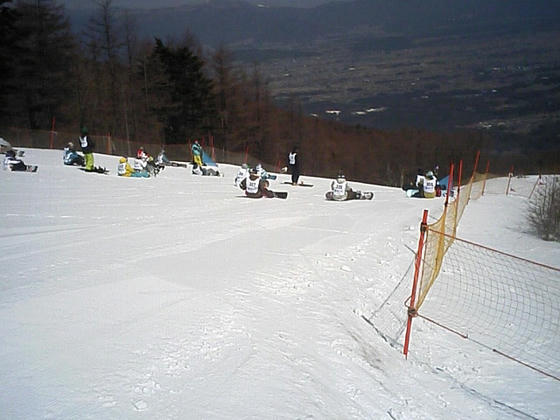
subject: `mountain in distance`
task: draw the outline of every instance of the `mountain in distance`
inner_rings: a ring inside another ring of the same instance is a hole
[[[323,0],[297,0],[298,6],[318,4],[318,6],[305,8],[293,6],[297,2],[284,0],[190,0],[171,0],[147,11],[138,7],[151,2],[134,1],[135,7],[130,9],[135,17],[141,34],[148,37],[182,36],[186,29],[204,44],[214,46],[221,44],[262,44],[267,42],[298,43],[321,37],[329,37],[335,34],[347,35],[364,29],[381,31],[386,34],[414,36],[469,31],[475,33],[479,28],[491,26],[498,28],[506,26],[521,29],[525,27],[560,24],[560,2],[551,0],[433,0],[410,0],[399,2],[388,0],[362,0],[327,2]],[[122,0],[113,4],[123,8],[132,1]],[[292,7],[276,7],[287,4]]]
[[[316,7],[275,7],[290,4],[285,0],[207,0],[173,7],[162,7],[150,10],[131,9],[139,35],[146,38],[180,38],[187,32],[195,36],[205,47],[214,48],[223,45],[232,50],[236,62],[250,67],[257,64],[269,83],[274,99],[280,104],[289,104],[295,97],[301,104],[304,112],[349,123],[382,128],[397,128],[408,126],[442,129],[461,127],[496,127],[527,131],[530,126],[560,115],[560,70],[557,65],[560,55],[560,2],[556,0],[386,0],[320,1]],[[91,11],[68,10],[74,27],[83,27]],[[297,5],[313,4],[302,0]]]
[[[113,7],[132,10],[143,9],[155,9],[197,5],[204,5],[209,0],[159,0],[155,2],[152,0],[113,0],[112,5]],[[350,0],[244,0],[248,3],[260,7],[282,7],[309,8],[335,1],[352,1]],[[90,0],[59,0],[59,3],[65,5],[66,8],[75,10],[84,9],[91,9],[95,7],[95,3]]]

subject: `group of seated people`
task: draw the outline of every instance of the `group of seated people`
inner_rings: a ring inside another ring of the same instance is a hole
[[[412,182],[407,186],[403,186],[403,190],[405,190],[410,197],[417,198],[433,198],[441,196],[441,188],[435,175],[433,171],[427,171],[424,175],[423,170],[419,169],[414,182]]]
[[[141,177],[146,178],[151,176],[155,176],[166,167],[164,166],[170,162],[165,155],[164,149],[161,150],[156,160],[151,156],[145,152],[143,147],[139,147],[136,157],[133,160],[133,166],[128,162],[128,158],[123,156],[119,159],[119,163],[117,169],[118,176],[131,177]]]

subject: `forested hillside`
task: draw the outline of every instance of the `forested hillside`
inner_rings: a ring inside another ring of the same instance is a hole
[[[554,167],[560,159],[556,155],[543,151],[512,150],[498,156],[492,138],[474,131],[439,133],[411,128],[383,131],[357,126],[349,126],[304,115],[297,99],[281,109],[273,103],[267,82],[257,67],[249,72],[235,68],[232,52],[223,47],[208,52],[188,30],[181,38],[141,39],[134,19],[127,12],[117,14],[109,0],[103,0],[82,27],[71,28],[65,9],[49,1],[19,2],[15,7],[2,0],[0,21],[3,42],[0,49],[0,63],[3,76],[0,81],[0,127],[17,127],[48,130],[77,131],[85,124],[91,133],[155,144],[185,144],[195,138],[212,135],[215,147],[231,151],[249,151],[254,158],[269,164],[281,163],[290,149],[297,144],[301,148],[304,173],[327,176],[343,167],[350,177],[366,181],[395,185],[418,168],[429,168],[437,164],[445,168],[451,160],[465,159],[469,163],[479,148],[484,157],[492,160],[492,170],[503,173],[514,163],[519,170],[535,171]]]

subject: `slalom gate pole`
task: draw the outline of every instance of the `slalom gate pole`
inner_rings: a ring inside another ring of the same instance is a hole
[[[55,122],[56,120],[54,116],[53,115],[52,121],[52,125],[50,135],[50,149],[53,149],[54,147],[54,140],[55,126]]]
[[[513,166],[512,164],[510,171],[508,175],[508,180],[506,192],[505,191],[506,196],[508,195],[510,187],[511,179],[513,176]]]
[[[428,210],[424,210],[420,230],[420,234],[415,262],[415,268],[413,284],[408,309],[408,313],[407,328],[405,337],[405,341],[403,349],[403,353],[407,359],[411,332],[412,320],[417,314],[415,306],[416,293],[422,257],[422,252],[424,244],[424,238],[427,228]]]
[[[541,176],[540,172],[537,180],[533,187],[533,188],[528,198],[530,200],[538,184],[539,185],[541,181]]]
[[[459,211],[459,207],[460,203],[459,200],[461,191],[462,171],[463,166],[463,162],[461,159],[459,164],[458,179],[458,191],[457,196],[454,203],[455,203],[455,209],[453,225],[453,236],[457,235],[456,234],[458,222],[457,220]],[[474,170],[473,172],[473,178],[474,176]],[[471,184],[472,182],[472,177],[471,179]],[[467,200],[469,199],[468,197]]]
[[[480,150],[478,150],[475,159],[475,161],[473,169],[471,182],[473,182],[475,177],[475,174],[478,168],[479,159],[480,157]]]
[[[106,151],[108,155],[111,155],[111,135],[109,132],[107,135],[107,149]]]
[[[448,179],[447,192],[445,201],[444,206],[447,207],[449,201],[449,197],[452,192],[453,184],[453,179],[454,173],[453,175],[454,168],[454,164],[452,163],[451,162],[450,167]]]
[[[483,196],[484,195],[486,182],[489,171],[489,166],[490,164],[489,159],[487,162],[484,179],[483,182],[481,195]]]
[[[215,162],[215,155],[213,142],[213,138],[210,132],[208,132],[208,147],[210,152],[209,154],[213,161],[214,160]]]
[[[249,146],[246,146],[245,153],[244,162],[242,163],[248,163],[248,159],[247,161],[248,158]]]

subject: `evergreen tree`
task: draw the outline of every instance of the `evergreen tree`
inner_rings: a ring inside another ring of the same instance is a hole
[[[14,112],[12,123],[23,124],[33,129],[42,128],[50,128],[52,119],[67,99],[68,91],[68,76],[71,70],[71,65],[74,48],[74,39],[70,32],[70,26],[62,8],[52,0],[18,1],[14,11],[17,15],[14,25],[16,39],[12,49],[17,51],[17,55],[10,57],[14,64],[14,76],[12,81],[16,89],[12,97],[14,100],[11,107]],[[18,120],[17,115],[25,116],[25,120]]]
[[[19,52],[16,42],[18,37],[15,25],[20,16],[13,7],[9,7],[8,3],[12,0],[0,0],[0,73],[2,76],[0,78],[0,121],[8,121],[13,105],[14,95],[17,90],[16,78],[17,70],[13,57],[17,56]]]
[[[173,48],[165,45],[157,38],[155,48],[150,57],[149,85],[151,101],[150,105],[163,125],[166,142],[171,143],[182,142],[187,138],[200,135],[212,128],[216,118],[216,111],[212,80],[204,75],[203,68],[204,62],[187,47],[181,47]]]

